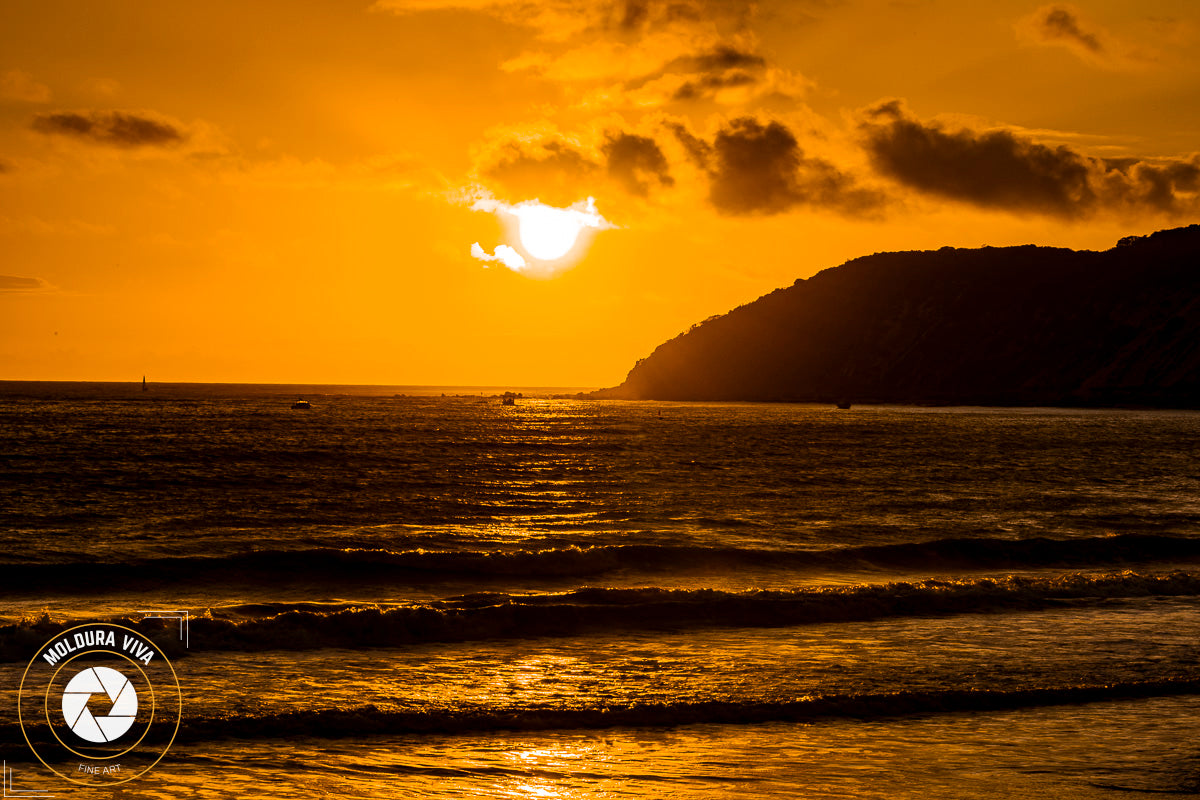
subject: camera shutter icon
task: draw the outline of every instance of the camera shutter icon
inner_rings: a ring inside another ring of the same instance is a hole
[[[131,682],[120,671],[107,667],[100,666],[84,669],[71,678],[64,689],[62,700],[63,717],[74,734],[89,742],[96,743],[112,742],[128,731],[135,721],[138,708],[137,692]],[[105,694],[112,703],[112,707],[106,715],[95,717],[87,705],[93,694]]]

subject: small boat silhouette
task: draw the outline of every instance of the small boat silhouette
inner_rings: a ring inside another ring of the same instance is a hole
[[[510,392],[506,392],[502,395],[501,404],[507,406],[511,406],[515,405],[517,394]]]
[[[301,398],[294,402],[291,406],[292,409],[302,409],[304,410],[311,409],[311,405],[310,402]]]
[[[835,405],[839,409],[851,409],[851,402],[847,401],[840,401]]]

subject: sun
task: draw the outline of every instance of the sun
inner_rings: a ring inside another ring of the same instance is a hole
[[[471,246],[471,256],[485,262],[499,262],[512,271],[531,277],[548,278],[562,273],[581,258],[596,231],[615,227],[597,211],[593,196],[563,208],[547,205],[536,199],[511,204],[485,196],[477,198],[471,206],[472,210],[492,212],[502,219],[509,242],[497,245],[494,254],[487,251],[477,242]]]
[[[563,257],[573,248],[584,225],[577,215],[570,211],[543,205],[532,205],[520,208],[518,213],[519,237],[522,246],[529,255],[544,261],[553,261]]]

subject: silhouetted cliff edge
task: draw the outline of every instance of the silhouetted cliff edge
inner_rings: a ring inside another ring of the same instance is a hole
[[[596,396],[634,399],[787,401],[1004,405],[1134,405],[1200,408],[1200,224],[1140,237],[1127,237],[1110,251],[1094,252],[1032,246],[884,253],[855,259],[698,325],[662,345],[634,366],[623,383]]]

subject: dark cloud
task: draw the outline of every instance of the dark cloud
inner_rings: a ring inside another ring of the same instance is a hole
[[[1095,54],[1102,54],[1105,48],[1095,33],[1084,30],[1076,13],[1070,8],[1063,6],[1048,6],[1036,11],[1035,19],[1039,26],[1039,33],[1047,40],[1062,40],[1074,43]]]
[[[599,160],[563,140],[548,138],[537,141],[510,141],[502,144],[485,158],[480,173],[497,195],[513,202],[537,198],[548,204],[564,207],[597,192],[597,179],[606,174],[617,185],[629,193],[645,198],[653,188],[672,186],[674,182],[666,156],[654,138],[620,131],[606,133],[599,150]]]
[[[674,182],[671,176],[667,160],[656,141],[651,138],[622,132],[615,134],[608,134],[601,150],[606,160],[608,174],[630,193],[643,197],[648,195],[652,182],[662,186],[671,186]]]
[[[0,275],[0,292],[23,292],[38,291],[46,288],[45,282],[37,278],[22,277],[16,276]]]
[[[1108,69],[1140,69],[1155,61],[1151,51],[1137,47],[1099,26],[1090,22],[1073,6],[1062,4],[1053,4],[1040,7],[1016,23],[1015,28],[1019,37],[1033,44],[1060,47],[1070,51],[1086,63]]]
[[[825,160],[806,157],[791,130],[775,120],[764,125],[750,116],[735,120],[715,137],[709,159],[710,200],[720,213],[735,215],[779,213],[803,205],[850,214],[877,214],[883,205],[883,197],[876,192],[859,187],[853,178]]]
[[[689,158],[696,166],[702,169],[707,168],[712,150],[711,145],[702,139],[694,135],[681,124],[670,122],[667,126],[672,132],[683,147]]]
[[[648,23],[650,18],[650,9],[648,0],[628,0],[618,5],[615,10],[617,18],[617,26],[623,31],[635,31],[640,29]]]
[[[763,57],[728,46],[719,46],[708,51],[676,58],[666,64],[665,71],[691,73],[719,73],[734,69],[764,69],[767,63]]]
[[[1193,213],[1200,209],[1200,153],[1188,159],[1157,163],[1140,161],[1130,166],[1104,171],[1097,180],[1099,197],[1105,205],[1118,208],[1125,207],[1150,210],[1174,216]]]
[[[40,133],[62,135],[100,144],[125,148],[173,146],[181,143],[187,138],[184,130],[177,124],[144,112],[102,111],[87,111],[83,112],[58,112],[38,114],[34,117],[32,128]]]
[[[754,85],[762,81],[766,73],[767,61],[757,54],[729,46],[722,45],[711,49],[675,58],[663,66],[659,72],[631,83],[631,88],[668,75],[682,76],[684,80],[671,93],[669,99],[675,101],[692,101],[712,98],[715,93],[723,89]]]
[[[709,202],[721,215],[775,214],[803,207],[859,216],[879,216],[887,200],[881,192],[861,186],[855,178],[828,161],[805,154],[792,131],[782,123],[745,117],[729,122],[710,142],[692,133],[680,122],[663,121],[662,128],[680,142],[686,155],[707,182]],[[495,199],[513,203],[536,199],[563,208],[585,197],[602,195],[605,182],[641,198],[675,184],[674,165],[655,136],[616,130],[607,133],[596,151],[583,150],[556,136],[539,140],[517,139],[501,143],[482,158],[477,172]]]
[[[1177,214],[1196,209],[1199,155],[1187,160],[1156,162],[1132,159],[1107,160],[1090,157],[1066,146],[1048,146],[1007,130],[978,131],[967,128],[949,131],[939,124],[922,122],[908,113],[900,101],[892,100],[866,110],[862,127],[866,148],[874,167],[884,175],[920,191],[989,208],[1073,218],[1086,216],[1101,210],[1138,210]]]
[[[742,71],[733,71],[723,74],[705,76],[699,79],[686,81],[672,94],[671,99],[681,101],[696,100],[708,98],[721,89],[752,85],[758,82],[758,77]]]
[[[548,204],[564,207],[589,194],[588,180],[600,167],[577,149],[562,141],[548,139],[537,142],[510,142],[502,146],[482,170],[483,175],[502,189],[501,194],[514,201],[537,198]]]
[[[899,101],[891,101],[867,111],[867,148],[874,166],[885,175],[920,190],[991,207],[1014,208],[1062,214],[1095,201],[1088,179],[1088,165],[1078,154],[1065,147],[1053,148],[1024,140],[1007,131],[976,132],[967,129],[949,133],[936,124],[927,125],[907,115]]]
[[[12,166],[7,162],[1,159],[0,160],[0,174],[8,173],[12,171]]]
[[[746,19],[753,15],[755,8],[754,0],[665,0],[603,0],[601,6],[608,5],[607,28],[618,33],[644,35],[680,24],[694,24],[715,19],[728,19],[744,25]],[[585,13],[588,3],[577,0],[567,0],[580,13]]]

